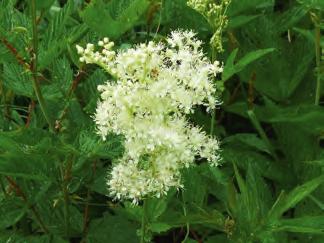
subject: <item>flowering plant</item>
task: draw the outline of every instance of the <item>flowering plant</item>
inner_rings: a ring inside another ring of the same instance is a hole
[[[99,133],[104,140],[109,133],[121,134],[124,138],[125,154],[112,169],[108,183],[111,195],[118,199],[131,199],[135,204],[139,200],[149,195],[159,197],[167,192],[170,187],[181,188],[180,172],[182,168],[192,166],[196,156],[207,159],[212,165],[217,165],[219,161],[219,144],[217,140],[209,136],[199,128],[192,125],[188,122],[186,115],[192,113],[195,106],[200,105],[206,106],[208,111],[213,109],[218,101],[215,97],[216,91],[212,81],[214,76],[223,70],[219,62],[210,63],[201,50],[201,41],[197,40],[194,33],[190,31],[174,31],[167,39],[167,44],[150,42],[117,53],[112,50],[114,43],[105,38],[97,44],[103,49],[96,52],[93,44],[88,44],[86,48],[77,47],[81,62],[99,64],[116,79],[98,87],[101,94],[101,100],[98,104],[94,118]]]

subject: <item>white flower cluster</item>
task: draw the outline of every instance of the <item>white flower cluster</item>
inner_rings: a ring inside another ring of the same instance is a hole
[[[204,105],[209,110],[214,108],[217,103],[215,96],[216,91],[212,81],[216,74],[222,72],[222,68],[219,62],[211,63],[203,54],[201,50],[201,42],[195,38],[195,34],[190,31],[173,31],[166,44],[150,42],[117,53],[112,50],[113,43],[105,39],[97,44],[102,47],[100,51],[95,51],[94,46],[89,43],[85,49],[77,45],[78,52],[81,56],[80,61],[88,63],[95,63],[101,66],[116,79],[98,87],[101,94],[101,100],[96,108],[95,120],[99,134],[105,139],[109,133],[121,134],[125,139],[125,154],[112,169],[108,182],[111,195],[118,199],[130,199],[135,203],[148,196],[154,196],[159,197],[167,193],[170,187],[181,188],[180,170],[194,164],[195,157],[204,158],[213,165],[217,165],[219,161],[219,142],[198,128],[189,124],[186,115],[192,113],[195,105]]]
[[[228,23],[227,17],[226,16],[226,12],[231,0],[217,0],[219,1],[211,0],[188,0],[187,2],[188,6],[192,8],[204,16],[209,23],[212,27],[214,31],[214,33],[212,37],[210,42],[212,46],[214,46],[219,52],[223,51],[222,40],[222,31],[224,28]]]

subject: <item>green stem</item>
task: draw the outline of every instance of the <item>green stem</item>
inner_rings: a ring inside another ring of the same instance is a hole
[[[145,235],[146,237],[146,229],[147,217],[146,213],[147,209],[147,203],[145,199],[144,198],[143,205],[142,219],[141,230],[141,241],[139,242],[144,243],[146,242]]]
[[[188,221],[186,223],[186,233],[185,237],[182,241],[182,243],[185,243],[187,240],[189,236],[190,230],[190,225]],[[185,217],[187,216],[187,212],[185,203],[183,191],[182,194],[183,208],[183,212]]]
[[[38,76],[37,72],[38,72],[37,68],[38,68],[37,64],[38,60],[38,36],[37,27],[36,6],[36,0],[30,0],[31,6],[32,27],[33,33],[33,40],[32,45],[33,43],[33,47],[32,56],[33,54],[31,69],[33,77],[33,88],[35,93],[41,109],[46,121],[48,124],[51,131],[54,131],[53,126],[50,120],[48,113],[47,113],[45,101],[41,92],[40,86],[38,80]]]
[[[210,131],[210,135],[213,136],[214,134],[215,121],[216,113],[216,109],[213,109],[211,115],[211,120]],[[214,47],[212,46],[211,45],[212,50],[211,61],[214,62],[216,58],[216,51]]]
[[[211,117],[211,121],[210,134],[212,137],[214,134],[215,120],[216,113],[214,108],[212,111]]]
[[[315,101],[315,105],[319,105],[321,92],[321,71],[320,73],[321,67],[321,45],[320,47],[321,41],[321,31],[320,27],[321,17],[319,12],[319,15],[315,17],[316,19],[314,20],[315,28],[315,47],[316,61],[317,71],[316,73],[317,77],[316,86]]]

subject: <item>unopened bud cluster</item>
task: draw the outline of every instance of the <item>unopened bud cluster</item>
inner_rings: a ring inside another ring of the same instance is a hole
[[[80,61],[87,63],[95,63],[102,67],[113,76],[114,80],[98,87],[101,94],[101,99],[98,104],[94,118],[97,126],[98,133],[105,139],[110,132],[124,136],[125,155],[113,166],[109,176],[108,184],[111,195],[117,199],[131,199],[135,204],[140,200],[149,196],[159,197],[167,193],[171,187],[182,188],[180,171],[193,165],[197,158],[204,159],[214,166],[219,164],[219,144],[217,140],[209,136],[199,128],[190,124],[187,119],[187,115],[192,113],[197,105],[206,106],[208,111],[214,108],[218,101],[215,97],[216,92],[213,80],[216,74],[223,72],[219,62],[211,63],[203,54],[201,48],[201,42],[195,38],[195,34],[190,31],[173,31],[165,44],[152,42],[138,45],[133,48],[118,52],[113,51],[113,43],[106,38],[98,42],[99,50],[96,52],[94,45],[89,44],[84,48],[77,46],[78,52],[81,56]]]
[[[198,12],[206,18],[206,19],[212,27],[214,31],[214,33],[212,37],[210,42],[212,46],[218,50],[220,52],[224,51],[223,50],[222,41],[222,31],[224,28],[228,23],[226,12],[231,0],[221,0],[217,1],[213,0],[188,0],[187,2],[188,6],[189,6]]]

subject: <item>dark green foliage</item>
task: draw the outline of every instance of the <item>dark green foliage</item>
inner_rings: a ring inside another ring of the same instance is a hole
[[[31,1],[17,0],[1,0],[0,6],[0,242],[51,242],[55,243],[74,242],[110,243],[139,242],[143,232],[145,240],[155,242],[198,242],[265,242],[323,242],[324,236],[324,113],[323,18],[324,2],[320,0],[275,1],[271,0],[233,0],[228,11],[229,24],[224,31],[224,52],[215,57],[224,63],[222,103],[217,110],[214,133],[221,138],[223,165],[213,169],[201,160],[196,167],[182,170],[184,190],[176,191],[172,189],[162,198],[149,199],[135,207],[129,202],[119,202],[110,197],[106,183],[111,166],[123,153],[123,137],[110,134],[105,142],[97,135],[92,117],[99,97],[96,86],[111,78],[103,70],[92,65],[83,65],[78,60],[75,45],[95,42],[106,36],[114,40],[118,49],[124,49],[133,44],[150,40],[162,40],[173,29],[193,29],[204,42],[204,51],[211,57],[212,51],[208,44],[213,32],[204,17],[186,5],[186,0],[74,0],[68,1],[36,0],[38,47],[35,51]],[[189,118],[209,133],[211,129],[211,116],[198,107],[196,114]],[[50,121],[46,121],[33,85],[36,77]],[[37,54],[37,71],[33,65]]]

